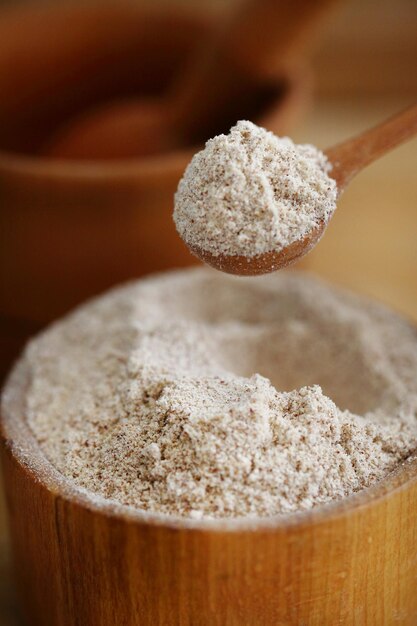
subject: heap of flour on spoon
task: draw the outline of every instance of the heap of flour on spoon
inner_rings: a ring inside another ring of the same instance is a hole
[[[289,138],[280,138],[248,121],[240,121],[225,135],[219,135],[208,141],[204,149],[195,155],[186,169],[175,196],[174,220],[179,234],[191,248],[207,251],[213,255],[242,256],[248,258],[273,251],[277,252],[302,239],[322,223],[327,223],[335,208],[337,194],[336,183],[329,175],[331,166],[324,154],[312,145],[297,145]]]

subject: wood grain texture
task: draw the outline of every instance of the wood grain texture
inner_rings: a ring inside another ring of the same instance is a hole
[[[231,531],[183,530],[138,522],[92,510],[48,490],[6,451],[4,465],[17,570],[29,624],[36,626],[92,626],[177,624],[230,626],[293,625],[326,626],[367,624],[377,626],[396,624],[414,626],[417,619],[416,582],[416,559],[417,551],[416,510],[417,488],[415,483],[375,502],[320,521],[308,521],[294,526],[252,531]]]
[[[156,626],[351,626],[415,626],[417,619],[417,455],[410,459],[379,484],[339,503],[321,507],[315,512],[296,514],[288,521],[232,523],[218,522],[189,525],[158,520],[123,507],[116,511],[110,504],[95,502],[73,487],[44,459],[24,419],[25,394],[27,374],[15,370],[2,416],[3,464],[15,560],[27,622],[31,626]]]

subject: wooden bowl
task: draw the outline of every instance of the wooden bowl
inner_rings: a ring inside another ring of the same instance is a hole
[[[184,168],[197,146],[146,158],[111,161],[72,161],[42,156],[42,148],[57,131],[82,112],[121,98],[147,96],[163,98],[171,82],[213,26],[213,21],[207,17],[178,12],[146,10],[133,3],[107,4],[98,5],[26,6],[3,10],[0,16],[0,230],[2,237],[0,248],[1,283],[0,296],[0,343],[8,342],[9,354],[15,353],[27,336],[25,328],[40,327],[86,298],[120,281],[152,271],[191,264],[194,260],[176,233],[172,220],[173,194]],[[309,81],[307,71],[300,69],[287,76],[279,76],[268,85],[268,97],[259,95],[254,119],[278,133],[284,133],[305,104]],[[8,355],[0,364],[4,373],[10,362]],[[243,105],[240,116],[250,115]]]
[[[340,502],[323,506],[311,512],[257,521],[187,522],[159,517],[121,506],[117,508],[103,500],[90,498],[63,478],[45,459],[25,421],[24,395],[27,383],[27,374],[20,364],[13,372],[7,387],[2,418],[4,472],[15,561],[22,599],[29,624],[40,626],[157,626],[334,626],[339,625],[366,626],[415,626],[417,620],[417,456],[412,457],[380,483]]]

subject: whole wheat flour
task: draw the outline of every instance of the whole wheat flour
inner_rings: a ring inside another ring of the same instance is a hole
[[[192,250],[198,248],[214,255],[242,255],[248,258],[273,251],[278,251],[303,238],[313,229],[329,219],[335,208],[337,192],[335,182],[328,174],[331,167],[325,155],[312,145],[295,145],[290,138],[280,138],[248,121],[240,121],[230,131],[228,135],[220,135],[208,141],[204,149],[195,155],[186,169],[175,196],[174,220],[179,233]]]
[[[194,518],[267,516],[305,509],[352,494],[383,478],[417,447],[417,341],[415,329],[383,307],[335,289],[301,274],[287,273],[253,279],[236,279],[204,268],[164,274],[124,286],[83,306],[30,342],[22,358],[31,380],[26,396],[27,420],[46,457],[71,483],[114,501],[154,512]]]

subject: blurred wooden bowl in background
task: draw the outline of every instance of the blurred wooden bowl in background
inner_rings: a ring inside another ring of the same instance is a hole
[[[173,195],[182,172],[196,146],[138,159],[79,161],[42,155],[45,146],[60,130],[85,112],[113,103],[143,96],[161,99],[213,24],[214,20],[189,13],[145,10],[133,4],[104,4],[100,6],[25,6],[4,10],[0,18],[0,158],[1,247],[0,342],[5,348],[0,366],[3,374],[31,331],[38,328],[86,298],[116,283],[148,272],[192,263],[193,259],[177,235],[171,218]],[[251,101],[251,109],[240,102],[235,119],[248,117],[280,134],[287,132],[305,104],[309,91],[309,72],[300,67],[287,76],[277,76]]]

